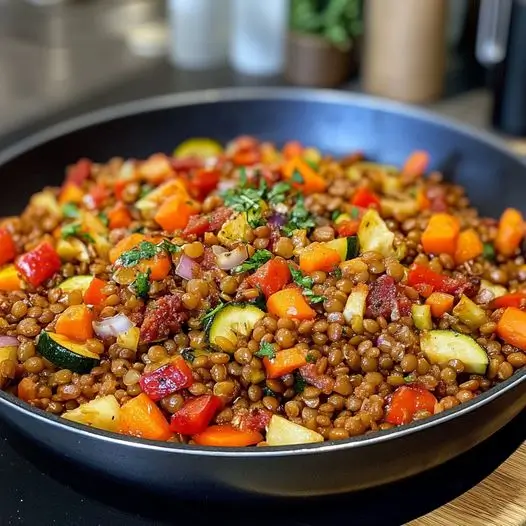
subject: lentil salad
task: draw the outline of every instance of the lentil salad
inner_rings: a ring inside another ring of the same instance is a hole
[[[0,387],[34,406],[76,422],[137,437],[216,446],[285,445],[343,439],[404,424],[447,410],[484,392],[526,364],[526,293],[521,290],[526,274],[521,247],[525,225],[519,210],[506,209],[499,221],[478,216],[460,187],[443,182],[440,173],[426,174],[429,159],[425,152],[414,152],[401,168],[367,162],[359,152],[337,160],[293,141],[280,148],[242,136],[223,148],[208,138],[187,140],[169,156],[157,154],[144,161],[116,159],[102,165],[83,158],[68,169],[61,189],[49,188],[33,196],[22,216],[3,219],[0,234]]]

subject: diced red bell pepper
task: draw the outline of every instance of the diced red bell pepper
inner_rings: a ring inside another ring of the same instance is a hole
[[[380,200],[376,194],[367,188],[363,187],[357,189],[351,200],[351,202],[353,205],[365,208],[379,208],[380,204]]]
[[[372,318],[376,318],[380,316],[393,320],[398,320],[400,317],[409,315],[411,307],[411,302],[402,292],[398,287],[394,279],[387,275],[383,275],[369,285],[369,292],[367,298],[366,316]]]
[[[66,179],[66,183],[72,183],[78,186],[82,186],[83,182],[90,176],[91,172],[92,164],[91,160],[84,158],[77,160],[77,163],[71,166],[68,171]]]
[[[221,175],[221,171],[214,169],[201,169],[196,172],[189,179],[188,185],[190,193],[193,197],[199,200],[203,200],[214,190],[215,190],[219,182]]]
[[[181,356],[177,356],[172,362],[157,369],[151,373],[147,373],[142,375],[139,382],[143,392],[146,393],[151,400],[157,401],[182,389],[190,387],[193,383],[192,371],[185,361]]]
[[[92,209],[100,209],[109,196],[110,194],[109,190],[105,187],[100,184],[96,184],[90,189],[89,193],[85,195],[83,200],[87,208]]]
[[[263,265],[251,276],[247,280],[251,286],[259,288],[267,298],[273,294],[283,289],[290,281],[290,271],[286,261],[280,258],[273,258]]]
[[[132,221],[132,217],[127,207],[122,201],[118,201],[111,210],[109,210],[107,214],[109,223],[109,229],[126,228],[129,226]]]
[[[17,250],[11,234],[8,230],[4,228],[0,228],[0,266],[13,260],[17,254]]]
[[[395,425],[409,424],[412,420],[416,412],[420,410],[425,410],[433,414],[435,405],[437,401],[436,397],[429,391],[420,384],[416,384],[405,385],[397,388],[391,397],[387,407],[385,421]]]
[[[43,242],[32,250],[20,256],[15,263],[16,268],[22,275],[26,281],[35,287],[37,287],[61,269],[61,261],[55,249],[47,242]]]
[[[190,217],[187,225],[183,231],[184,236],[193,235],[200,236],[207,232],[219,230],[232,214],[232,210],[226,207],[221,207],[206,215],[194,215]]]
[[[491,309],[497,309],[501,308],[510,307],[522,308],[526,307],[526,292],[516,292],[514,293],[509,293],[494,299],[489,305]]]
[[[199,433],[205,430],[216,413],[222,405],[220,398],[214,395],[203,395],[198,397],[187,400],[182,408],[175,412],[171,419],[170,427],[173,432],[187,435],[191,435]]]
[[[434,272],[430,268],[417,264],[413,264],[409,271],[407,279],[407,284],[417,290],[424,285],[426,290],[426,293],[429,292],[429,287],[432,287],[432,291],[442,292],[456,295],[464,293],[469,288],[470,284],[467,280],[459,278],[454,278]]]
[[[107,297],[101,290],[107,285],[107,282],[98,278],[94,277],[86,290],[84,294],[84,302],[89,305],[97,306],[103,303]]]
[[[335,228],[337,232],[340,237],[347,237],[352,236],[357,234],[361,221],[362,220],[356,219],[357,220],[351,219],[353,220],[347,220],[337,224]]]

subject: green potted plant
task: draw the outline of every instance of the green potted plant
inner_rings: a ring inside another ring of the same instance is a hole
[[[287,48],[286,79],[295,84],[323,87],[333,87],[346,80],[356,66],[357,56],[357,40],[362,30],[363,0],[291,0],[290,29]]]

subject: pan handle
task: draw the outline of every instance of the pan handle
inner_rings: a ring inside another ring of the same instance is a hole
[[[505,59],[511,18],[511,13],[513,0],[481,0],[479,14],[475,54],[478,61],[484,66],[492,66],[501,62]]]

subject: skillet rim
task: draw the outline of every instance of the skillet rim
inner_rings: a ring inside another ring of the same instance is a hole
[[[69,119],[41,130],[0,151],[0,166],[30,150],[74,131],[120,118],[176,107],[225,102],[276,100],[311,101],[326,104],[347,104],[406,116],[454,130],[498,151],[511,158],[526,170],[526,160],[515,154],[502,139],[491,133],[437,114],[432,111],[364,94],[340,91],[284,87],[222,88],[162,95],[107,107]],[[274,457],[306,455],[361,448],[410,435],[473,412],[517,386],[526,379],[526,367],[507,380],[465,403],[423,420],[399,427],[338,441],[327,441],[319,444],[254,448],[230,448],[168,443],[126,436],[93,428],[72,422],[33,407],[0,389],[0,404],[25,416],[36,419],[43,423],[83,437],[122,446],[161,452],[219,457]]]

